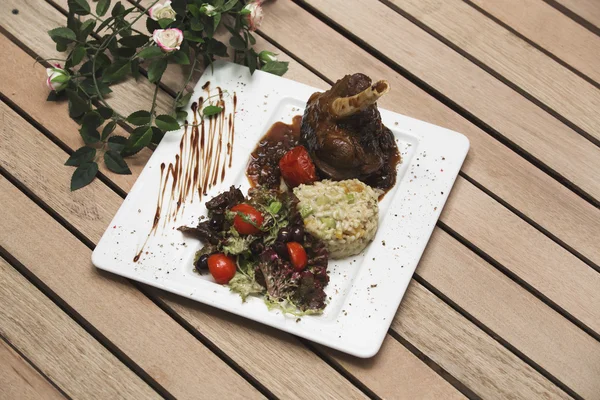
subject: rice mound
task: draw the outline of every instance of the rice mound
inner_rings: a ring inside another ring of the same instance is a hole
[[[342,258],[358,254],[374,239],[378,226],[378,197],[381,192],[376,190],[356,179],[340,181],[323,180],[310,185],[300,185],[292,190],[299,200],[298,209],[303,218],[306,230],[326,243],[331,258]]]

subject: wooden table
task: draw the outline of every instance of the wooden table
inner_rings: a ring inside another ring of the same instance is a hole
[[[67,117],[66,103],[46,103],[45,68],[33,60],[59,56],[45,31],[64,24],[67,0],[4,0],[0,9],[1,39],[0,230],[0,399],[77,398],[401,398],[600,398],[600,2],[596,0],[281,0],[265,4],[266,14],[256,48],[274,51],[290,63],[288,78],[323,88],[346,73],[359,72],[389,80],[394,90],[380,102],[383,107],[464,133],[471,141],[470,153],[380,352],[370,360],[356,359],[244,319],[96,270],[90,262],[91,252],[151,153],[144,150],[133,159],[133,176],[119,176],[103,170],[103,178],[72,194],[67,187],[73,169],[63,166],[66,156],[82,144],[75,123]],[[145,107],[151,98],[152,85],[145,79],[116,86],[111,102],[123,114]],[[163,83],[177,91],[186,70],[170,66]],[[159,91],[159,107],[173,101],[167,91]]]

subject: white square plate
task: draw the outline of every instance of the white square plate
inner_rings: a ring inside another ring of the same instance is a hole
[[[180,207],[176,206],[177,199],[170,201],[171,175],[161,172],[161,164],[175,163],[178,153],[184,167],[194,148],[200,148],[200,159],[209,141],[209,129],[207,121],[205,146],[191,146],[193,139],[190,132],[184,135],[184,129],[167,133],[142,172],[93,253],[92,261],[98,268],[205,303],[359,357],[370,357],[377,353],[423,252],[469,148],[469,141],[463,134],[381,109],[382,120],[393,132],[402,155],[396,184],[380,203],[379,228],[374,241],[360,255],[342,260],[333,260],[329,262],[330,282],[326,289],[329,302],[322,315],[297,318],[268,310],[262,299],[251,297],[244,304],[238,294],[230,292],[228,287],[216,284],[209,275],[193,273],[193,255],[202,245],[196,240],[183,236],[176,228],[182,225],[196,225],[199,217],[206,214],[204,202],[232,185],[239,186],[245,192],[250,187],[244,173],[250,152],[272,124],[277,121],[289,123],[294,115],[302,114],[307,100],[318,89],[259,71],[250,76],[247,67],[225,62],[216,62],[213,72],[209,67],[196,86],[192,100],[216,94],[219,86],[224,92],[225,112],[217,121],[213,144],[219,144],[218,125],[223,122],[222,149],[222,163],[216,174],[216,182],[200,200],[199,190],[189,190]],[[230,121],[234,127],[233,156],[227,154]],[[151,234],[158,203],[162,203],[160,219],[155,230]],[[159,189],[166,184],[163,179],[170,179],[166,195]],[[237,111],[233,112],[234,92],[237,98]],[[225,176],[221,182],[222,166],[226,161]],[[134,262],[134,257],[141,252],[139,259]],[[193,115],[189,105],[188,116]]]

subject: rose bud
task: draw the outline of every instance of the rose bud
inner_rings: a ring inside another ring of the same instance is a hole
[[[250,12],[245,15],[246,19],[246,22],[248,25],[250,31],[254,31],[259,28],[262,22],[264,15],[260,0],[256,0],[249,3],[243,9]]]
[[[161,4],[158,3],[149,9],[150,18],[157,21],[161,19],[168,19],[172,20],[176,19],[176,13],[171,5],[171,1],[168,0]]]
[[[46,68],[47,75],[47,79],[46,83],[49,89],[58,92],[62,90],[67,87],[68,82],[71,78],[69,74],[66,70],[62,68],[60,64],[55,64],[55,66],[51,68]]]
[[[270,62],[273,61],[278,61],[276,54],[273,53],[265,50],[266,51],[261,51],[259,54],[259,59],[264,63]]]
[[[181,44],[183,40],[183,33],[180,29],[172,28],[170,29],[158,29],[154,30],[153,34],[153,38],[154,42],[166,52],[171,52],[175,50],[179,50]]]
[[[199,11],[209,17],[211,17],[217,14],[216,8],[213,6],[207,3],[203,3],[199,10]]]

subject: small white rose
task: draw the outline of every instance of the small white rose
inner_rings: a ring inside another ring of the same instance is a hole
[[[266,63],[272,61],[278,61],[276,54],[273,53],[265,50],[266,51],[261,51],[259,54],[259,59],[264,63]]]
[[[207,3],[205,3],[199,8],[200,12],[208,16],[209,17],[211,17],[217,14],[217,11],[215,7]]]
[[[152,19],[157,21],[161,19],[169,19],[173,20],[176,19],[176,13],[171,5],[171,1],[168,0],[161,4],[158,3],[149,9],[149,14]]]
[[[179,50],[181,44],[183,40],[183,32],[176,28],[172,28],[168,29],[158,29],[154,30],[153,35],[153,39],[159,47],[161,47],[163,51],[167,52],[171,52],[175,50]]]
[[[261,0],[257,0],[249,3],[243,8],[251,12],[246,15],[246,19],[248,26],[251,31],[254,31],[259,28],[262,22],[264,15],[263,9],[261,5]]]
[[[46,69],[47,74],[47,78],[46,83],[49,89],[58,92],[62,90],[67,86],[70,76],[68,72],[62,68],[60,64],[55,64],[55,66],[51,68]]]

